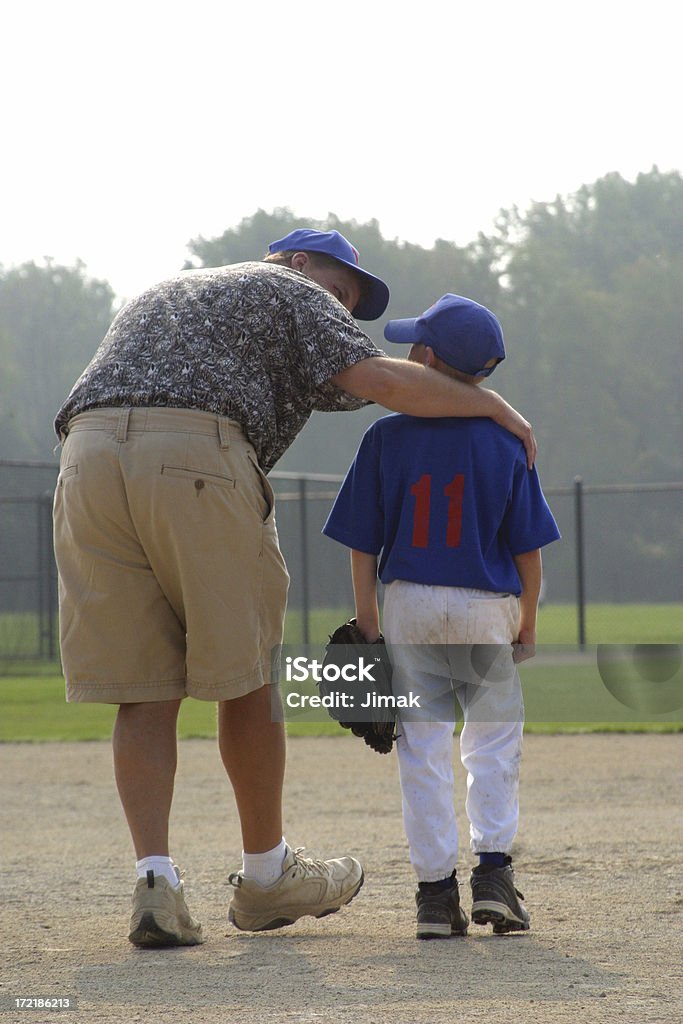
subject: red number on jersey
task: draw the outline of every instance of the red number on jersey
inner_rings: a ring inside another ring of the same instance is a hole
[[[431,486],[431,475],[425,474],[410,489],[411,494],[416,498],[414,509],[412,547],[427,548],[429,541],[429,529]]]
[[[411,486],[410,492],[415,498],[413,517],[412,547],[428,548],[429,538],[432,476],[424,473],[417,482]],[[460,547],[462,524],[462,512],[464,489],[464,474],[458,474],[444,489],[443,493],[449,498],[447,515],[446,546],[450,548]]]
[[[464,474],[458,474],[451,483],[444,488],[444,494],[449,498],[448,509],[446,545],[450,548],[456,548],[460,546],[462,522],[462,511],[464,487]]]

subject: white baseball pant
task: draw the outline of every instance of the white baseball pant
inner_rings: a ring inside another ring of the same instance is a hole
[[[421,710],[399,712],[397,747],[405,831],[412,864],[419,881],[436,881],[449,876],[457,864],[458,834],[454,804],[453,743],[456,698],[462,708],[463,722],[460,739],[460,756],[467,773],[466,813],[470,824],[471,852],[508,852],[517,831],[519,812],[518,794],[524,711],[520,680],[512,656],[511,642],[517,637],[520,601],[513,595],[503,595],[481,590],[424,585],[396,580],[384,589],[383,627],[393,664],[392,686],[396,695],[418,695]]]

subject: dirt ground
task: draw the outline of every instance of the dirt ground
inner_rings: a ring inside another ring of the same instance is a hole
[[[516,877],[532,916],[532,931],[494,937],[490,930],[471,926],[468,938],[419,943],[414,936],[414,883],[403,837],[395,755],[380,758],[351,737],[290,739],[286,807],[286,838],[322,857],[353,851],[364,863],[367,882],[354,902],[336,915],[264,934],[241,933],[227,925],[228,872],[240,866],[240,845],[235,810],[214,743],[203,739],[181,743],[171,852],[185,871],[188,904],[204,925],[207,941],[202,947],[164,951],[136,951],[126,939],[134,859],[113,783],[108,743],[1,745],[0,813],[2,822],[0,1021],[161,1022],[191,1021],[227,1024],[349,1022],[364,1024],[439,1024],[443,1022],[642,1023],[683,1021],[681,826],[681,735],[581,735],[526,738],[522,774],[522,823],[515,853]],[[78,998],[74,1013],[12,1010],[13,998]],[[464,840],[458,875],[466,881],[473,862]],[[458,764],[461,796],[465,777]]]

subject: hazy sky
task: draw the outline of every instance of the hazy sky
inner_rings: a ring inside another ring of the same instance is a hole
[[[5,4],[0,19],[0,86],[2,90],[2,159],[0,163],[0,261],[5,267],[47,255],[67,264],[80,257],[92,275],[107,278],[120,296],[129,296],[179,268],[187,256],[186,243],[195,236],[213,237],[261,208],[290,207],[302,222],[334,212],[343,219],[378,220],[383,235],[429,246],[437,236],[463,244],[490,228],[499,209],[569,193],[613,170],[632,180],[639,171],[682,169],[680,37],[671,0],[626,6],[622,0],[463,3],[426,0],[407,5],[383,0],[228,0],[181,5],[144,0],[35,2]]]

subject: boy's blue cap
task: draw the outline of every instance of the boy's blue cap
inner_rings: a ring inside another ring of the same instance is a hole
[[[283,238],[269,244],[268,251],[272,254],[288,250],[325,253],[353,269],[362,279],[362,294],[353,312],[354,317],[364,320],[375,320],[383,314],[388,304],[390,295],[388,286],[380,279],[359,267],[359,251],[342,235],[336,230],[325,232],[305,228],[294,230]]]
[[[467,298],[450,293],[443,296],[419,317],[389,321],[385,326],[384,335],[387,340],[398,343],[426,345],[433,349],[434,353],[448,365],[464,373],[474,376],[488,376],[495,368],[484,369],[486,363],[495,358],[500,362],[506,357],[501,325],[493,313],[485,307]]]

